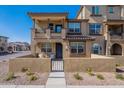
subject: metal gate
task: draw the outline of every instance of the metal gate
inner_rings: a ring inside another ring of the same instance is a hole
[[[63,60],[51,60],[51,71],[54,72],[63,72],[64,70],[64,64]]]

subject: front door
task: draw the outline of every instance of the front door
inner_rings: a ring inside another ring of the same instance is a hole
[[[62,44],[60,43],[56,43],[56,58],[58,59],[62,59]]]

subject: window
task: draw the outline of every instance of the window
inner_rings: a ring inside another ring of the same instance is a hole
[[[49,53],[52,52],[51,44],[46,42],[47,43],[43,43],[42,49],[42,53],[43,52]]]
[[[92,47],[92,52],[95,54],[100,54],[101,52],[101,47],[98,43],[94,43]]]
[[[93,24],[89,24],[89,28],[90,34],[96,35],[94,34],[100,34],[101,30],[101,24],[97,23],[91,23]]]
[[[92,14],[95,15],[99,15],[99,6],[92,6]]]
[[[70,45],[71,53],[78,54],[84,53],[84,46],[85,46],[83,42],[71,42]]]
[[[109,13],[114,13],[114,11],[113,7],[109,7]]]
[[[52,30],[54,29],[53,25],[54,27],[53,23],[49,23],[49,27],[51,31]]]
[[[68,23],[69,32],[74,33],[80,33],[80,23],[75,23],[69,22],[71,23]]]

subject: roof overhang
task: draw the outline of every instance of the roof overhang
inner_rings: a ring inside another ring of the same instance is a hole
[[[119,25],[124,24],[124,20],[119,20],[121,19],[117,20],[107,20],[103,21],[103,23],[108,24],[113,24],[111,25],[118,24]]]
[[[55,12],[57,13],[46,13],[40,12],[42,13],[36,13],[28,12],[28,14],[32,19],[43,20],[49,20],[47,19],[53,20],[66,19],[67,19],[68,15],[68,13],[67,12],[59,13]]]

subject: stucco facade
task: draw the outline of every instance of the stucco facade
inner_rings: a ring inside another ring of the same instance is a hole
[[[92,42],[95,38],[89,36],[88,37],[86,32],[83,31],[88,30],[87,27],[88,26],[87,23],[88,20],[76,19],[68,19],[68,13],[28,13],[31,18],[32,18],[34,25],[32,31],[32,41],[31,48],[32,54],[36,56],[36,55],[42,57],[51,57],[51,56],[55,58],[62,58],[79,57],[90,57],[91,55],[91,44]],[[78,28],[76,28],[72,29],[68,27],[68,25],[70,22],[70,26],[75,25],[75,26],[78,25]],[[69,32],[70,30],[73,31],[78,31],[76,32]],[[47,42],[47,46],[46,44]],[[74,47],[73,45],[74,43]],[[78,48],[79,47],[81,48]]]
[[[32,33],[31,50],[33,55],[45,58],[48,57],[59,58],[64,58],[85,57],[90,57],[92,53],[109,56],[110,55],[123,55],[124,53],[124,6],[114,5],[107,5],[99,6],[101,5],[96,6],[90,5],[83,5],[85,6],[81,6],[80,10],[79,10],[75,19],[68,19],[68,13],[28,13],[28,14],[31,18],[33,22]]]
[[[108,56],[111,55],[123,55],[124,53],[124,6],[122,5],[101,5],[103,6],[99,5],[95,6],[91,5],[84,5],[83,7],[82,5],[78,13],[76,18],[79,19],[88,19],[89,21],[88,20],[88,25],[93,24],[100,24],[101,26],[99,33],[100,32],[99,34],[95,34],[91,35],[89,30],[88,34],[91,36],[94,36],[96,38],[94,42],[93,43],[94,45],[94,43],[99,45],[100,47],[99,51],[101,51],[97,54],[108,55]],[[93,13],[94,11],[94,15]],[[91,46],[93,47],[93,45]]]

